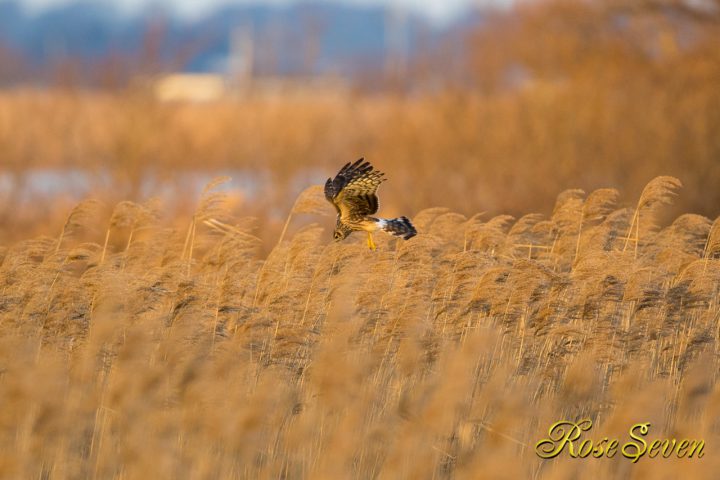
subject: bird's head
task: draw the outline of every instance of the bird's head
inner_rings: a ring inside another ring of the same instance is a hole
[[[333,235],[334,241],[339,241],[343,240],[348,237],[348,236],[352,231],[349,227],[343,224],[338,224],[335,229]]]

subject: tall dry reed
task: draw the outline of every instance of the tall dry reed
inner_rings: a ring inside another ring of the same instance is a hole
[[[717,376],[720,267],[717,251],[718,222],[689,213],[662,228],[647,215],[651,196],[662,204],[676,179],[653,179],[634,208],[619,208],[616,190],[563,191],[551,216],[466,216],[441,208],[422,210],[412,217],[420,233],[408,242],[382,236],[374,253],[353,237],[342,243],[331,242],[327,229],[311,224],[284,236],[266,256],[252,222],[238,217],[232,192],[214,192],[215,181],[201,195],[197,209],[181,222],[163,218],[153,204],[120,203],[103,217],[81,214],[89,203],[74,208],[62,232],[5,245],[0,256],[0,477],[15,478],[542,478],[673,476],[712,478],[719,465],[713,447],[720,439],[717,422],[720,400]],[[632,423],[652,422],[652,437],[701,437],[708,443],[704,459],[643,459],[634,466],[625,458],[579,460],[563,455],[553,461],[538,460],[533,447],[554,421],[591,418],[599,435],[625,436]],[[313,187],[296,202],[293,214],[320,213],[323,192]]]

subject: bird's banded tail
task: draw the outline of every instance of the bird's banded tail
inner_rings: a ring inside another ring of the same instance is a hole
[[[395,219],[380,219],[378,222],[381,229],[386,232],[395,236],[401,237],[406,240],[418,234],[415,228],[407,217],[403,216]]]

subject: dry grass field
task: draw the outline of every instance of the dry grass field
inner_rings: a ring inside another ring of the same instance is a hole
[[[110,93],[78,91],[0,91],[0,222],[14,227],[0,230],[0,244],[61,229],[67,210],[88,195],[111,205],[126,200],[141,202],[158,195],[162,200],[164,217],[190,216],[198,192],[213,176],[230,175],[243,195],[237,202],[242,215],[256,217],[262,242],[271,246],[281,232],[287,210],[306,186],[323,181],[345,162],[363,156],[385,171],[393,186],[382,190],[382,203],[390,216],[441,205],[469,217],[477,213],[522,215],[536,211],[549,212],[558,193],[568,188],[596,189],[611,186],[622,191],[628,199],[638,197],[649,179],[665,174],[681,178],[686,187],[665,221],[688,211],[714,218],[720,199],[720,134],[720,93],[715,87],[720,69],[699,72],[690,84],[655,85],[638,73],[621,86],[583,79],[570,84],[538,82],[519,90],[488,95],[472,92],[412,96],[352,94],[341,96],[297,98],[248,98],[237,101],[203,104],[171,104],[158,102],[143,92]],[[37,182],[42,174],[65,178]],[[68,172],[83,174],[81,179],[70,179]],[[61,184],[50,194],[47,183]],[[249,182],[255,186],[250,190],[240,188]],[[34,189],[31,199],[22,193]]]
[[[329,231],[308,221],[263,254],[249,219],[235,217],[233,190],[220,190],[221,178],[208,185],[181,229],[164,221],[155,203],[119,202],[109,214],[94,201],[83,201],[69,212],[60,231],[0,246],[0,475],[4,478],[328,478],[713,478],[720,467],[720,386],[717,382],[719,338],[720,221],[686,213],[660,229],[657,219],[681,186],[673,176],[651,180],[636,200],[622,198],[615,189],[561,192],[550,216],[466,216],[441,208],[429,208],[412,216],[420,234],[407,242],[380,236],[377,251],[369,251],[357,234],[343,243],[332,243]],[[703,439],[706,444],[703,458],[605,458],[540,460],[534,447],[555,421],[587,419],[595,423],[589,437],[626,439],[631,424],[651,422],[649,438]],[[306,189],[294,203],[292,217],[333,213],[317,186]]]

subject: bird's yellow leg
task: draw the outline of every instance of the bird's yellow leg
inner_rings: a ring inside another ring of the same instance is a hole
[[[376,246],[374,242],[373,241],[372,234],[371,232],[367,232],[368,236],[367,243],[368,243],[368,247],[372,250],[376,250]]]

